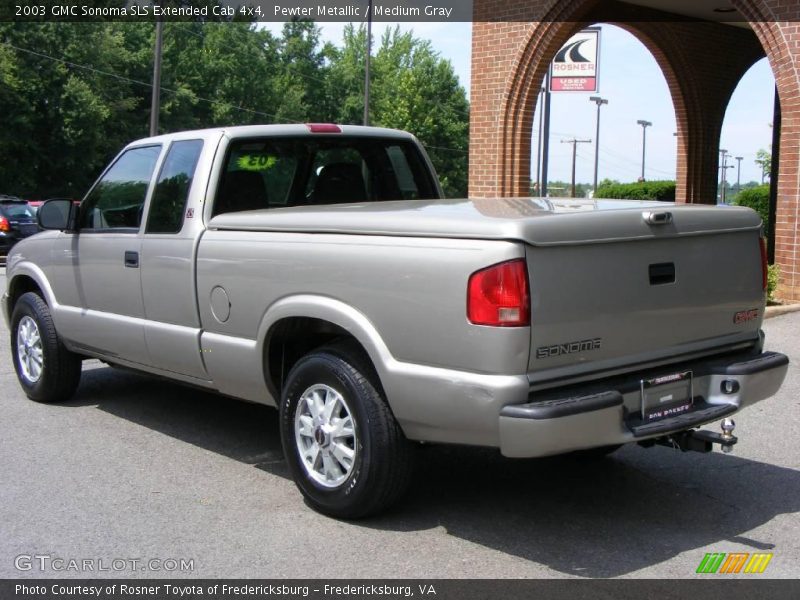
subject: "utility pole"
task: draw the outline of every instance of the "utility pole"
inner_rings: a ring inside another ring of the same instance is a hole
[[[597,107],[596,129],[595,148],[594,176],[593,187],[593,191],[596,192],[598,185],[598,175],[599,153],[600,127],[600,110],[602,105],[608,104],[608,100],[597,96],[590,97],[590,101],[596,103]]]
[[[366,45],[365,68],[364,106],[363,125],[368,127],[369,123],[370,109],[370,69],[371,47],[372,12],[373,0],[369,0],[368,4],[367,23],[367,36]]]
[[[575,138],[569,140],[561,140],[561,143],[569,143],[573,145],[572,152],[572,166],[571,189],[571,197],[574,198],[576,190],[576,168],[577,146],[578,143],[591,143],[593,140],[579,140]]]
[[[642,126],[643,131],[642,146],[642,160],[641,181],[645,181],[645,169],[646,147],[646,127],[652,126],[652,122],[644,120],[638,120],[637,124]]]
[[[741,166],[741,162],[744,158],[740,156],[738,156],[734,158],[737,162],[737,183],[736,188],[737,196],[740,191],[740,184]]]
[[[154,136],[158,135],[159,116],[160,108],[160,90],[163,34],[163,21],[159,19],[156,23],[155,37],[154,60],[151,103],[150,128],[150,135]]]

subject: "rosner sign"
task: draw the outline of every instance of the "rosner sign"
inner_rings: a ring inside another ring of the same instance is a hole
[[[599,26],[585,29],[574,35],[559,50],[551,64],[550,83],[550,92],[598,92],[598,76],[600,33]]]

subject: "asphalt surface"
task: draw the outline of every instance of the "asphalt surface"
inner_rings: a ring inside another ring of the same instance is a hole
[[[706,552],[773,552],[765,577],[800,577],[800,368],[800,312],[766,320],[767,348],[787,353],[792,361],[788,378],[779,395],[743,411],[736,418],[739,442],[733,455],[684,453],[665,448],[626,447],[606,460],[586,463],[572,459],[508,460],[489,450],[431,447],[423,449],[412,491],[398,508],[383,517],[352,523],[333,520],[310,511],[286,473],[280,448],[276,412],[90,362],[85,363],[82,384],[70,403],[53,407],[28,401],[18,386],[11,361],[5,323],[0,328],[0,577],[304,577],[327,578],[388,577],[451,578],[480,577],[630,577],[691,578]],[[71,570],[69,559],[92,560],[95,572]],[[158,566],[129,568],[131,559],[164,561]],[[192,560],[192,570],[174,571],[171,559]],[[33,554],[64,560],[59,571],[46,559],[25,559]]]

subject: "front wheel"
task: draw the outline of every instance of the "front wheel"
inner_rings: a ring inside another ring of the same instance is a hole
[[[280,407],[281,434],[284,453],[295,482],[312,508],[332,517],[354,519],[376,514],[393,504],[406,489],[411,475],[413,450],[394,418],[384,398],[372,368],[361,352],[346,342],[320,349],[302,358],[290,371],[284,390]]]
[[[28,397],[35,401],[49,403],[68,400],[74,393],[79,382],[81,370],[81,358],[65,348],[58,335],[48,306],[38,294],[29,292],[22,295],[15,304],[11,320],[11,349],[15,370],[20,384]]]

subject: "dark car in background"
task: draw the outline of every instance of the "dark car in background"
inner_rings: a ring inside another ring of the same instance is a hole
[[[17,241],[39,232],[39,228],[36,219],[35,209],[31,208],[26,201],[13,197],[0,195],[0,257],[6,257]]]

